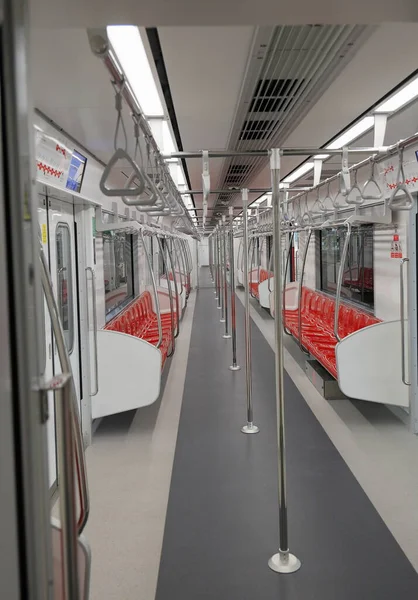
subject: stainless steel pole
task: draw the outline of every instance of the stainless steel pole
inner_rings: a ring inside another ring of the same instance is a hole
[[[242,432],[248,434],[259,433],[259,428],[253,422],[252,387],[251,340],[251,327],[250,314],[249,291],[248,260],[248,189],[242,189],[243,216],[243,247],[244,269],[243,277],[244,281],[245,307],[245,335],[246,357],[246,385],[247,407],[247,424],[241,428]]]
[[[232,358],[233,356],[232,364],[229,368],[233,371],[240,370],[241,367],[237,364],[237,354],[236,331],[236,300],[235,277],[234,239],[233,230],[233,207],[229,206],[230,224],[229,252],[230,270],[230,284],[231,306],[231,321],[232,343]]]
[[[275,365],[277,420],[278,452],[279,526],[279,552],[270,558],[268,564],[271,569],[279,573],[291,573],[297,571],[301,565],[299,559],[289,552],[288,541],[288,529],[286,487],[285,436],[284,407],[283,323],[282,312],[282,288],[281,241],[281,223],[279,197],[280,169],[280,149],[271,150],[270,162],[272,185],[273,224],[274,279],[275,333]]]
[[[219,265],[220,283],[219,292],[221,304],[221,315],[220,322],[223,323],[225,322],[225,308],[224,285],[225,285],[224,278],[225,273],[224,272],[224,265],[223,244],[222,225],[222,221],[220,218],[219,223]]]
[[[223,337],[226,339],[232,338],[229,332],[229,326],[228,297],[228,292],[227,269],[227,237],[228,233],[226,227],[226,218],[223,214],[222,221],[222,235],[223,257],[223,279],[224,287],[223,291],[224,295],[224,305],[225,327],[225,331]]]

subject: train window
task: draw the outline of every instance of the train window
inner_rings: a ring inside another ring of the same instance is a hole
[[[116,309],[124,305],[134,297],[134,280],[133,235],[125,233],[109,231],[103,233],[104,278],[105,290],[105,302],[106,316],[107,320],[113,317]]]
[[[72,274],[71,249],[71,240],[70,231],[68,225],[64,223],[58,223],[56,233],[56,249],[57,287],[58,307],[67,348],[70,355],[73,349],[74,337],[74,312],[73,297]]]
[[[352,230],[349,249],[346,262],[344,266],[341,297],[344,299],[373,308],[374,304],[373,246],[373,226],[366,225]],[[332,294],[336,292],[338,274],[340,266],[341,255],[346,234],[346,228],[341,227],[336,229],[327,229],[319,232],[320,238],[320,272],[321,290]]]

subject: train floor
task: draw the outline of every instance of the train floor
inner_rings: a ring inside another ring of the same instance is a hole
[[[254,422],[261,428],[257,435],[243,435],[239,429],[246,423],[242,302],[237,301],[238,359],[242,371],[230,372],[230,344],[222,336],[222,329],[207,268],[201,270],[200,289],[192,294],[160,401],[144,410],[103,419],[87,452],[92,509],[86,533],[93,549],[91,600],[249,599],[317,600],[408,600],[418,594],[417,520],[418,492],[415,473],[418,456],[417,440],[390,413],[370,418],[349,401],[328,402],[320,398],[288,351],[285,360],[287,479],[290,548],[302,561],[300,572],[280,576],[269,569],[266,562],[278,549],[277,456],[274,374],[271,321],[253,307],[252,312]],[[385,429],[389,449],[399,449],[388,461],[378,459]],[[396,458],[401,461],[404,453],[412,470],[396,469]],[[415,516],[406,532],[404,513],[411,516],[413,504]],[[392,489],[404,474],[405,488]],[[392,466],[396,471],[391,479],[387,475]]]

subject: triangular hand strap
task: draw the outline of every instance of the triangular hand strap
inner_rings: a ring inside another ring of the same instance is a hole
[[[121,148],[118,148],[109,161],[103,172],[99,185],[100,189],[105,196],[115,197],[116,196],[125,196],[134,197],[140,195],[143,191],[144,188],[144,180],[142,172],[133,160],[125,150]],[[140,182],[139,188],[137,186],[119,189],[118,188],[112,189],[107,187],[107,182],[114,166],[121,160],[127,161],[133,170],[133,174]],[[141,186],[142,181],[143,185]]]

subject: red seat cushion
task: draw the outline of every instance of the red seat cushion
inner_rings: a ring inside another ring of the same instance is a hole
[[[301,319],[302,331],[301,340],[304,347],[336,378],[337,376],[335,350],[337,342],[334,332],[335,300],[319,292],[303,287],[301,298]],[[376,317],[341,302],[339,309],[338,322],[338,333],[341,339],[360,329],[381,322]],[[286,309],[283,316],[285,325],[295,337],[299,340],[299,310],[290,311]]]

